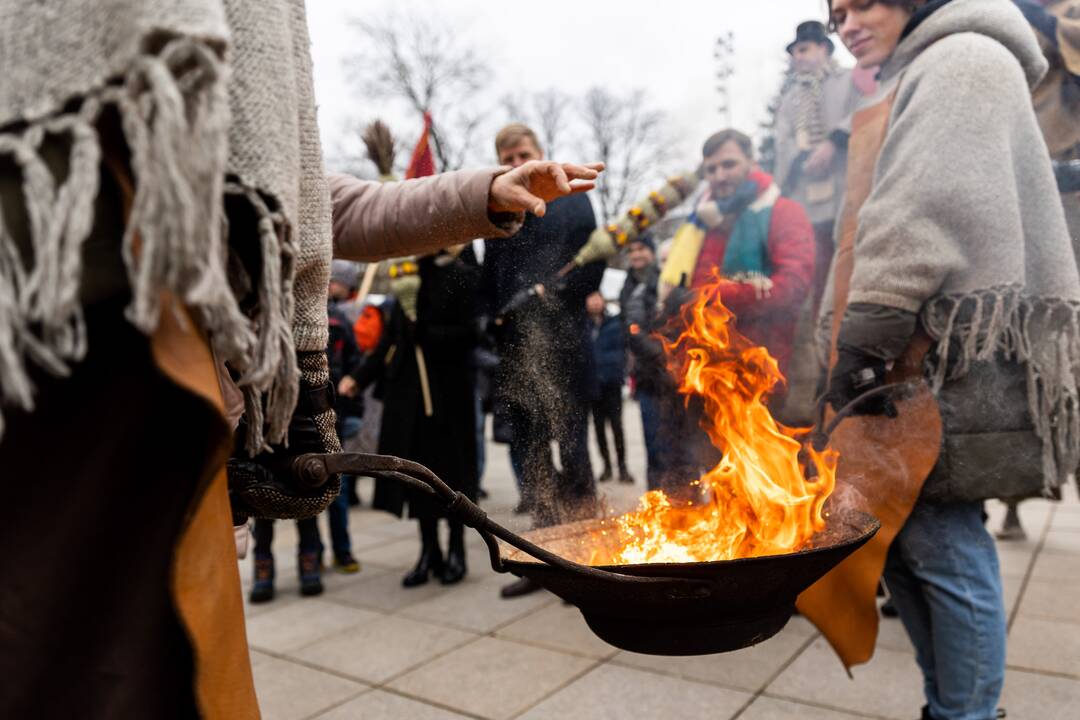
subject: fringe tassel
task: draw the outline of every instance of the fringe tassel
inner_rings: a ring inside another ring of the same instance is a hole
[[[267,443],[280,443],[286,441],[288,425],[298,397],[299,372],[292,333],[294,315],[293,286],[295,275],[295,259],[298,251],[285,218],[280,212],[273,210],[256,190],[238,181],[231,181],[225,185],[225,193],[244,197],[255,213],[262,260],[262,275],[258,282],[258,309],[254,321],[260,331],[250,364],[242,369],[238,385],[244,392],[249,422],[245,446],[252,454],[268,448]],[[262,430],[268,425],[265,440]]]
[[[1025,296],[1019,286],[1005,286],[963,295],[948,295],[935,298],[923,308],[921,319],[926,330],[937,343],[935,364],[930,369],[931,386],[936,393],[946,381],[962,377],[969,369],[972,361],[989,359],[998,353],[1025,366],[1027,375],[1027,394],[1029,409],[1036,432],[1043,444],[1042,461],[1047,493],[1063,484],[1080,462],[1080,302],[1056,298],[1036,298]],[[960,351],[949,357],[954,343],[959,345]]]
[[[157,55],[136,58],[121,84],[111,85],[85,98],[78,110],[0,134],[0,154],[12,157],[21,173],[32,255],[28,268],[0,216],[0,404],[32,410],[34,388],[28,372],[28,360],[54,375],[67,376],[70,366],[86,357],[86,329],[78,299],[82,246],[92,229],[102,152],[96,125],[104,108],[116,108],[129,151],[135,191],[121,247],[133,296],[126,313],[132,324],[148,335],[155,330],[161,313],[160,290],[167,289],[199,319],[221,357],[240,372],[251,428],[246,447],[252,452],[284,439],[297,395],[298,372],[292,338],[292,286],[296,251],[287,221],[251,189],[244,192],[256,209],[264,267],[257,288],[260,306],[254,321],[242,314],[227,277],[228,247],[222,228],[229,118],[226,65],[214,48],[188,37],[169,41]],[[70,141],[69,172],[58,188],[40,153],[45,137],[59,135]],[[265,440],[263,419],[270,423]],[[0,412],[0,437],[5,426]]]

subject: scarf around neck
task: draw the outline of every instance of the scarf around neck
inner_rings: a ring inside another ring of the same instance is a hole
[[[693,277],[707,233],[726,225],[730,230],[720,274],[726,278],[738,281],[754,276],[770,274],[771,268],[768,259],[768,239],[772,210],[781,193],[770,176],[757,170],[728,198],[714,199],[707,193],[683,226],[676,232],[668,258],[661,273],[661,282],[672,288]]]

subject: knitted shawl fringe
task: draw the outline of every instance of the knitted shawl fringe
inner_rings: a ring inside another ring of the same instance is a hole
[[[67,376],[87,352],[86,328],[79,298],[82,247],[92,228],[103,150],[95,125],[105,109],[113,107],[120,117],[134,178],[134,196],[121,248],[133,296],[125,315],[145,335],[158,327],[163,289],[191,310],[210,337],[216,353],[236,371],[251,421],[246,446],[251,453],[283,439],[296,401],[298,373],[292,336],[294,259],[297,251],[287,221],[257,191],[238,180],[226,183],[229,115],[227,62],[209,44],[185,36],[168,41],[156,54],[138,56],[120,80],[86,94],[76,109],[0,132],[0,154],[11,157],[20,170],[32,250],[30,266],[25,267],[18,246],[0,216],[0,404],[34,410],[34,391],[29,362],[56,376]],[[230,287],[223,198],[228,193],[246,197],[256,212],[263,264],[255,289],[260,304],[253,318],[245,317]],[[40,153],[48,135],[69,138],[69,174],[57,184]],[[5,428],[0,410],[0,438]]]
[[[1042,442],[1042,462],[1046,494],[1062,485],[1080,464],[1080,395],[1077,388],[1080,375],[1080,303],[1064,299],[1026,296],[1019,285],[1005,285],[971,293],[938,296],[926,304],[921,313],[922,324],[936,343],[936,352],[928,370],[931,387],[936,393],[948,381],[964,376],[969,370],[972,362],[989,360],[998,353],[1023,365],[1026,371],[1028,407],[1036,433]]]

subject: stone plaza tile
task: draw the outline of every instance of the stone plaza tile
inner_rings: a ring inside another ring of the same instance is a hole
[[[1064,674],[1080,679],[1080,632],[1075,624],[1021,616],[1013,623],[1009,637],[1007,663],[1010,668],[1030,670]]]
[[[923,704],[923,681],[912,653],[902,652],[878,648],[871,662],[851,669],[855,679],[849,678],[835,654],[824,639],[817,639],[765,690],[767,695],[797,702],[801,701],[845,711],[899,720],[908,720],[917,716]]]
[[[274,657],[258,651],[256,650],[249,650],[250,661],[253,668],[257,665],[266,661],[275,659]]]
[[[419,544],[419,535],[418,524],[415,520],[398,518],[392,522],[373,524],[365,528],[365,533],[387,537],[394,539],[415,539]]]
[[[1051,523],[1052,530],[1067,531],[1080,531],[1080,513],[1068,512],[1059,512],[1054,513]]]
[[[1023,578],[1026,574],[1034,559],[1034,547],[1022,547],[1018,544],[998,542],[997,548],[1001,574],[1003,578],[1011,576]]]
[[[1050,521],[1050,527],[1054,530],[1069,530],[1073,531],[1080,530],[1080,506],[1070,505],[1064,506],[1058,507]]]
[[[345,631],[338,632],[290,654],[294,658],[372,684],[380,684],[445,652],[474,640],[475,635],[446,627],[433,625],[397,616],[384,616],[375,621],[366,623]]]
[[[393,543],[407,538],[374,532],[370,529],[356,529],[350,528],[350,537],[352,545],[352,551],[359,559],[366,551]]]
[[[739,716],[739,720],[856,720],[867,716],[834,710],[821,708],[764,696],[760,696]]]
[[[406,538],[397,540],[392,540],[388,543],[366,549],[358,553],[358,558],[363,564],[375,567],[405,571],[413,567],[419,557],[420,547],[419,538]]]
[[[386,512],[371,509],[368,507],[355,507],[350,509],[349,514],[349,523],[350,531],[366,531],[377,526],[400,523],[402,519]]]
[[[401,611],[402,615],[428,622],[450,626],[477,633],[489,633],[506,624],[523,617],[543,606],[557,601],[554,596],[543,590],[524,596],[511,599],[500,598],[499,590],[502,585],[516,580],[513,576],[493,575],[482,580],[461,583],[452,587],[450,591],[405,608]]]
[[[286,653],[312,643],[324,637],[382,617],[380,614],[366,610],[348,607],[316,598],[306,598],[251,618],[247,623],[248,642],[253,648],[267,650],[274,653]]]
[[[1058,583],[1068,583],[1075,586],[1080,578],[1080,553],[1041,552],[1037,557],[1031,577],[1032,579]]]
[[[499,630],[495,636],[528,643],[555,650],[573,653],[599,659],[609,658],[617,653],[617,649],[595,636],[586,624],[581,614],[576,608],[567,606],[560,602],[555,602],[531,613]]]
[[[782,632],[796,634],[805,637],[817,636],[818,631],[814,625],[802,615],[793,615],[783,629]]]
[[[276,658],[266,657],[253,667],[255,687],[263,720],[302,720],[351,698],[366,690],[368,686]]]
[[[1007,670],[1001,705],[1008,713],[1008,718],[1040,720],[1076,720],[1080,706],[1080,680],[1075,680],[1013,670]]]
[[[515,716],[557,690],[594,665],[596,661],[491,637],[486,637],[453,651],[389,683],[390,687],[407,695],[492,720],[504,720]]]
[[[359,697],[318,716],[315,720],[460,720],[465,716],[421,702],[380,690],[375,690],[365,693]]]
[[[373,609],[388,613],[392,613],[409,606],[452,591],[452,589],[440,584],[437,578],[433,578],[426,584],[410,588],[403,587],[401,582],[405,571],[395,569],[377,568],[373,566],[363,571],[358,581],[327,593],[324,598],[329,601],[362,608]]]
[[[914,649],[903,625],[899,618],[887,618],[879,616],[879,625],[877,643],[876,648],[914,654]]]
[[[1034,579],[1029,581],[1019,608],[1019,616],[1080,623],[1080,585]],[[1080,634],[1080,627],[1076,627],[1075,632]]]
[[[732,652],[709,655],[682,657],[665,657],[626,652],[621,652],[612,659],[612,663],[722,686],[750,691],[759,691],[771,680],[784,665],[793,659],[810,639],[805,635],[785,630],[772,638],[755,646]]]
[[[1070,554],[1080,556],[1080,532],[1065,530],[1060,530],[1052,529],[1047,533],[1043,543],[1042,552],[1064,554]],[[1065,579],[1080,583],[1080,578]]]
[[[242,586],[243,601],[245,618],[249,620],[259,616],[294,603],[300,600],[301,596],[297,593],[290,592],[286,593],[278,592],[273,600],[265,603],[253,604],[249,601],[250,582],[245,582]]]
[[[733,717],[753,697],[749,693],[658,675],[644,671],[607,664],[596,668],[546,699],[520,716],[520,720],[562,720],[572,718],[587,718],[591,720],[624,720],[628,718],[708,718],[712,720],[726,720]]]

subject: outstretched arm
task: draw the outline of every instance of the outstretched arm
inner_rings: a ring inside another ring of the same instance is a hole
[[[543,216],[549,200],[592,189],[592,182],[603,168],[602,164],[580,165],[535,161],[512,170],[505,168],[451,172],[431,177],[392,183],[380,183],[338,174],[329,176],[333,213],[334,257],[369,261],[410,254],[424,254],[478,237],[505,237],[517,231],[525,211]]]

